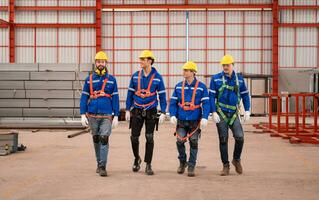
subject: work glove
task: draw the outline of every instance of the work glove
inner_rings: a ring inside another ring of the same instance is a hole
[[[130,111],[127,110],[125,113],[125,119],[126,121],[130,121]]]
[[[204,128],[205,127],[207,126],[208,122],[208,120],[203,118],[202,118],[200,123],[200,127]]]
[[[112,121],[112,129],[119,127],[118,126],[118,116],[114,116],[113,120]]]
[[[82,126],[87,127],[88,125],[88,120],[85,114],[81,115],[81,122]]]
[[[217,112],[213,112],[213,119],[215,123],[219,123],[220,122],[220,118]]]
[[[244,122],[246,122],[250,120],[250,111],[245,111],[244,118]]]
[[[178,124],[177,123],[177,118],[174,116],[173,116],[170,118],[170,122],[174,125]]]
[[[165,120],[165,114],[163,113],[161,113],[159,117],[159,123],[162,124]]]

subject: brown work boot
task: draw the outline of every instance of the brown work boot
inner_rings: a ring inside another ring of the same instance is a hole
[[[100,166],[99,171],[99,175],[103,177],[107,176],[107,174],[106,167],[104,166]]]
[[[180,164],[177,170],[178,175],[179,174],[183,174],[184,173],[187,166],[187,163],[185,162],[180,162]]]
[[[223,167],[223,169],[220,173],[221,176],[228,176],[229,174],[230,168],[229,164],[224,164]]]
[[[145,173],[148,175],[154,175],[154,172],[153,171],[150,163],[147,163],[145,170]]]
[[[242,174],[243,172],[242,166],[240,160],[236,160],[234,159],[233,158],[232,163],[235,167],[235,169],[238,174]]]
[[[195,175],[195,167],[193,166],[188,166],[188,177],[194,177]]]

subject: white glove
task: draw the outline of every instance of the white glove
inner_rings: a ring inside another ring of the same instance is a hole
[[[213,119],[215,123],[219,123],[220,122],[220,118],[217,112],[213,112]]]
[[[178,124],[177,123],[177,118],[174,116],[173,116],[170,118],[170,122],[174,125]]]
[[[118,126],[118,116],[114,116],[113,120],[112,121],[112,129],[119,127]]]
[[[246,122],[250,120],[250,111],[245,111],[244,118],[245,123]]]
[[[203,118],[202,117],[200,124],[201,127],[203,128],[207,126],[208,122],[208,120]]]
[[[128,121],[130,120],[130,111],[127,110],[125,114],[125,118],[127,122]]]
[[[81,115],[81,122],[82,126],[87,127],[88,125],[88,120],[86,116],[87,115],[82,114],[84,115]]]
[[[162,113],[161,114],[159,117],[159,123],[162,124],[165,120],[165,115],[166,114]]]

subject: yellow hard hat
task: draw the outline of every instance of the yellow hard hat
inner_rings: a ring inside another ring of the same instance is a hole
[[[140,58],[150,58],[154,60],[155,60],[155,58],[152,52],[153,51],[148,50],[144,50],[144,52],[143,50],[139,57]]]
[[[227,55],[223,56],[223,57],[220,62],[221,65],[233,64],[234,62],[234,60],[232,56],[230,55]]]
[[[192,70],[196,72],[197,72],[197,67],[196,63],[192,61],[189,61],[185,63],[182,68],[184,70]]]
[[[105,52],[101,51],[100,51],[98,52],[97,52],[95,56],[95,60],[106,60],[107,62],[108,58]]]

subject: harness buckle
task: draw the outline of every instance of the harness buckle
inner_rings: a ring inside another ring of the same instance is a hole
[[[146,110],[144,109],[142,109],[142,114],[141,112],[142,117],[146,117]]]

